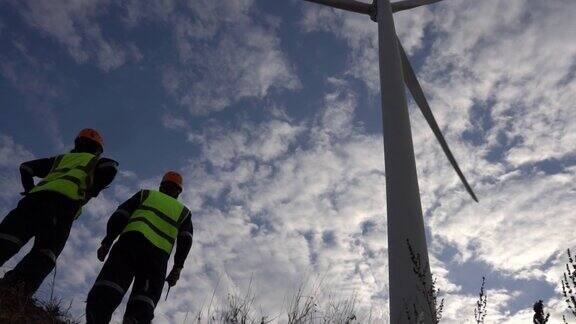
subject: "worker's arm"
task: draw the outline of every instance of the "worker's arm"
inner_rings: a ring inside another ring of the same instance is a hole
[[[178,280],[189,252],[192,246],[193,236],[193,227],[191,219],[191,214],[188,210],[188,214],[182,223],[179,230],[179,234],[177,238],[176,245],[176,251],[174,257],[174,264],[172,269],[166,280],[170,286],[174,286]]]
[[[110,218],[107,224],[107,232],[105,237],[101,243],[100,247],[97,251],[97,256],[100,261],[104,261],[114,241],[122,232],[128,223],[131,215],[138,207],[145,197],[147,191],[142,190],[120,205]]]
[[[191,215],[189,211],[188,214],[183,222],[180,227],[179,234],[177,238],[176,245],[176,251],[174,257],[174,267],[183,268],[185,262],[192,245],[193,239],[193,227],[191,219]]]
[[[51,158],[46,158],[29,161],[25,162],[20,165],[20,169],[21,181],[24,189],[24,193],[27,193],[34,188],[34,177],[44,178],[48,175],[53,166],[55,160],[55,156]]]
[[[141,190],[126,201],[120,205],[110,218],[107,224],[107,232],[105,237],[102,242],[102,245],[111,246],[115,239],[121,234],[128,222],[131,215],[138,207],[143,198],[145,191]]]
[[[94,171],[94,175],[92,184],[88,191],[88,197],[90,198],[97,197],[100,192],[111,184],[115,177],[117,173],[118,169],[118,163],[114,160],[106,158],[101,158],[98,162]]]

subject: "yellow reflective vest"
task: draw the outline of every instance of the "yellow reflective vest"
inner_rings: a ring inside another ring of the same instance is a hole
[[[32,189],[30,193],[45,191],[50,191],[59,193],[75,201],[84,201],[86,198],[87,191],[91,184],[95,167],[98,161],[98,156],[88,153],[68,153],[57,157],[52,169],[47,176]]]
[[[139,232],[154,245],[164,251],[170,254],[178,234],[180,226],[190,211],[181,203],[176,199],[159,191],[153,190],[143,190],[143,198],[139,207],[132,213],[123,233],[134,231]]]

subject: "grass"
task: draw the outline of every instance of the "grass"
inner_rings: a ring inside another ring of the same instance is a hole
[[[302,284],[297,289],[285,302],[284,312],[277,314],[266,314],[255,305],[255,296],[252,289],[252,280],[246,293],[241,295],[235,294],[228,294],[226,299],[212,309],[213,297],[207,307],[202,306],[200,311],[195,315],[195,320],[188,323],[207,324],[223,323],[230,324],[263,324],[279,322],[285,322],[289,324],[342,324],[365,323],[386,323],[385,316],[377,316],[371,311],[366,313],[358,309],[357,299],[355,295],[342,298],[332,294],[323,293],[324,288],[323,281],[319,279],[310,285]]]
[[[290,324],[342,324],[365,323],[387,323],[386,311],[375,309],[379,313],[376,317],[372,310],[359,309],[356,295],[341,297],[326,292],[322,279],[318,279],[310,285],[302,283],[296,291],[285,300],[284,310],[278,314],[267,314],[255,305],[255,297],[251,279],[246,294],[229,293],[225,299],[215,303],[216,288],[208,305],[203,305],[194,318],[187,313],[183,323],[212,324],[220,323],[233,324],[266,324],[278,321]],[[0,288],[0,323],[74,324],[81,322],[74,318],[70,314],[71,303],[67,304],[61,299],[52,298],[46,302],[33,298],[24,296],[17,287]],[[408,248],[413,265],[414,279],[426,299],[427,304],[424,310],[416,309],[415,303],[412,310],[407,304],[405,311],[410,323],[419,323],[418,315],[426,311],[436,316],[433,323],[440,323],[444,304],[434,281],[427,283],[423,269],[428,268],[421,262],[419,254],[415,253],[408,242]],[[568,249],[568,261],[565,266],[566,270],[561,281],[562,290],[567,308],[567,313],[576,317],[576,260]],[[485,322],[487,305],[486,277],[482,277],[482,282],[474,310],[475,322],[481,324]],[[538,301],[534,306],[534,323],[547,323],[551,315],[545,312],[543,301]],[[563,322],[568,324],[568,319],[563,315]]]
[[[477,324],[484,324],[487,313],[487,297],[485,289],[486,279],[485,277],[482,277],[482,282],[479,293],[479,297],[477,301],[476,300],[476,305],[474,310],[475,320]]]
[[[70,312],[71,302],[68,306],[61,300],[53,299],[47,302],[43,302],[33,298],[26,296],[16,287],[11,287],[7,288],[0,288],[0,323],[25,324],[31,323],[40,324],[75,324],[80,322],[71,318]]]
[[[415,252],[409,240],[406,239],[408,250],[412,264],[412,268],[415,281],[422,296],[424,296],[425,300],[426,309],[419,309],[414,302],[411,309],[406,300],[405,303],[405,313],[409,323],[418,323],[423,322],[425,312],[432,320],[434,324],[440,323],[444,307],[444,298],[439,298],[440,292],[436,285],[436,280],[433,275],[429,271],[429,264],[425,261],[423,261],[419,252]],[[433,280],[429,281],[428,276]]]

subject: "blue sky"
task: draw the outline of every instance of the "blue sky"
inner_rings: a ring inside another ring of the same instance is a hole
[[[153,2],[92,0],[88,1],[0,1],[0,211],[4,214],[17,203],[19,189],[18,164],[31,158],[55,155],[71,148],[72,140],[79,128],[99,128],[106,140],[105,155],[120,161],[121,172],[112,186],[87,207],[59,261],[56,292],[73,301],[73,311],[80,317],[85,296],[101,265],[94,257],[108,217],[117,205],[141,187],[154,187],[165,170],[176,169],[185,174],[186,188],[182,198],[194,212],[195,242],[180,284],[157,310],[159,322],[181,322],[187,312],[196,312],[213,292],[223,301],[227,292],[244,292],[253,276],[258,305],[275,315],[285,309],[285,297],[302,282],[319,275],[327,278],[325,290],[358,297],[360,309],[387,309],[387,265],[384,173],[375,24],[363,17],[297,1],[210,0]],[[463,189],[417,109],[410,103],[414,143],[433,270],[446,299],[445,323],[473,322],[474,300],[483,275],[487,276],[489,303],[488,323],[524,323],[530,320],[531,303],[544,298],[557,322],[564,308],[556,289],[562,269],[563,250],[576,244],[572,230],[576,193],[576,44],[573,40],[575,1],[450,0],[396,15],[396,26],[438,120],[457,159],[482,201],[474,205]]]

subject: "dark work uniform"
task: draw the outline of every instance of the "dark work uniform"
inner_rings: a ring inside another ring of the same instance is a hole
[[[88,296],[86,311],[87,323],[109,323],[114,310],[118,307],[133,280],[134,282],[125,313],[124,320],[130,323],[150,323],[154,316],[154,310],[160,298],[166,276],[169,254],[155,246],[139,232],[128,232],[122,233],[134,211],[138,209],[141,204],[145,199],[145,191],[140,191],[120,205],[111,217],[107,225],[107,234],[103,241],[103,245],[110,246],[119,235],[119,239],[114,245],[101,271]],[[179,228],[174,259],[174,267],[183,268],[187,256],[192,245],[193,227],[189,211]]]
[[[88,188],[86,201],[75,201],[57,192],[43,191],[27,194],[19,202],[16,208],[11,211],[0,224],[0,267],[12,257],[33,237],[35,238],[33,248],[17,265],[14,269],[6,273],[1,282],[4,286],[16,284],[22,284],[25,293],[31,295],[39,288],[45,278],[55,268],[56,260],[63,249],[68,238],[71,227],[83,204],[96,195],[112,182],[117,172],[118,162],[105,158],[100,158],[94,170],[92,186]],[[56,161],[56,157],[52,157],[25,162],[20,167],[21,178],[25,193],[29,192],[34,186],[34,177],[44,178],[48,175]]]

